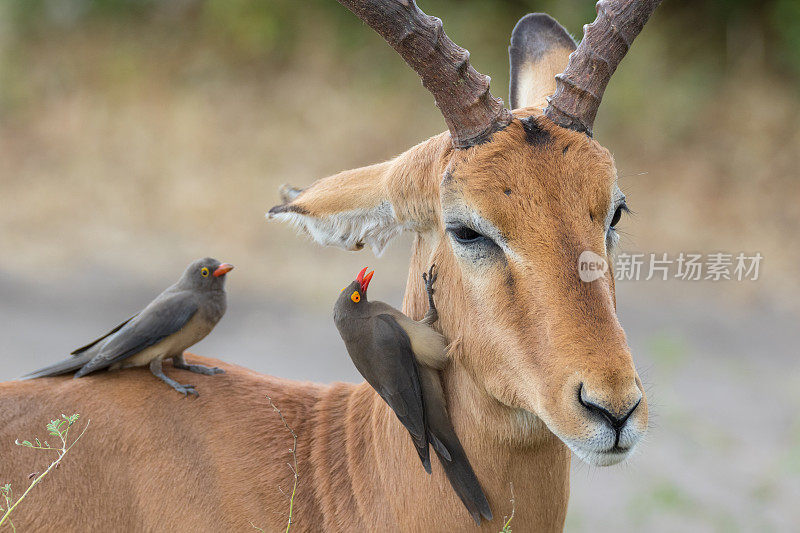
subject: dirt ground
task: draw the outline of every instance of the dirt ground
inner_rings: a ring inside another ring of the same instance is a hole
[[[652,416],[650,432],[634,457],[623,465],[600,469],[573,462],[572,493],[567,523],[569,531],[793,531],[800,520],[800,420],[800,361],[796,355],[800,339],[796,317],[767,307],[733,308],[713,296],[717,287],[682,285],[629,283],[618,284],[619,313],[648,393]],[[12,275],[0,275],[0,380],[7,380],[55,360],[130,315],[160,291],[160,286],[95,270],[56,282],[35,283]],[[229,284],[229,311],[213,333],[194,348],[197,353],[221,358],[272,375],[325,382],[361,380],[349,360],[331,320],[327,305],[304,307],[288,288],[279,298],[241,286],[233,275]],[[402,292],[401,282],[384,279],[379,284],[381,297],[398,305]],[[331,287],[331,304],[339,288]],[[202,379],[195,383],[202,394]]]

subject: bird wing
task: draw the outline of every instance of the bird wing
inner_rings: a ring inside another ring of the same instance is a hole
[[[417,442],[427,442],[423,401],[419,375],[408,335],[392,316],[387,314],[378,314],[373,324],[374,330],[375,347],[381,353],[381,358],[388,362],[387,368],[391,369],[391,375],[384,376],[377,391],[392,409]]]
[[[373,312],[384,313],[392,316],[400,326],[410,336],[412,350],[417,363],[440,370],[448,363],[447,344],[443,336],[427,324],[414,320],[398,310],[382,302],[370,302]]]
[[[76,349],[70,353],[70,355],[77,356],[81,354],[91,348],[97,344],[101,341],[112,335],[121,329],[139,314],[137,313],[126,320],[108,332],[104,335],[100,337],[88,344]]]
[[[77,373],[75,377],[80,377],[98,369],[107,367],[134,355],[182,329],[196,313],[199,307],[197,301],[190,292],[180,292],[168,295],[156,300],[122,327],[103,347],[101,351]]]

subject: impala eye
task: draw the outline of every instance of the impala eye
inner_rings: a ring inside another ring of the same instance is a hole
[[[488,238],[472,229],[466,226],[460,225],[458,226],[448,227],[447,229],[453,236],[455,240],[461,244],[470,244],[482,241],[483,240],[488,240]]]
[[[623,201],[616,209],[612,218],[610,225],[611,228],[615,228],[619,222],[621,218],[623,212],[630,212],[627,206]]]
[[[210,272],[208,268],[204,267],[201,270],[201,275],[204,277],[208,277]]]

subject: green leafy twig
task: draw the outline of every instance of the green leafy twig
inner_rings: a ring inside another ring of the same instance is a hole
[[[10,484],[6,483],[4,486],[0,487],[0,493],[4,497],[5,501],[6,509],[10,509],[13,504],[13,492]],[[14,532],[16,532],[16,528],[10,518],[6,518],[7,522]],[[1,507],[0,511],[4,511]]]
[[[293,459],[293,463],[287,463],[287,465],[293,473],[294,479],[293,489],[289,498],[289,512],[287,526],[285,532],[289,533],[292,524],[293,512],[293,505],[299,478],[298,472],[296,451],[297,445],[297,436],[293,429],[289,426],[280,409],[275,406],[270,396],[266,396],[270,404],[279,415],[284,425],[293,437],[293,444],[290,449]],[[283,489],[278,488],[283,494]]]
[[[34,487],[52,470],[58,466],[64,457],[81,438],[89,426],[90,420],[86,424],[79,436],[69,443],[68,438],[70,429],[76,422],[80,415],[76,413],[70,416],[62,414],[61,418],[50,421],[46,426],[49,436],[58,437],[62,444],[51,446],[47,440],[43,442],[36,438],[32,442],[27,440],[22,441],[16,440],[15,444],[20,446],[38,450],[54,451],[57,457],[43,473],[37,474],[23,494],[15,502],[10,484],[0,487],[0,493],[5,501],[5,509],[0,508],[3,513],[0,517],[0,527],[7,522],[13,531],[17,531],[10,519],[10,514],[27,496]]]

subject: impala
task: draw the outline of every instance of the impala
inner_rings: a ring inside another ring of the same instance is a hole
[[[52,414],[80,412],[93,426],[62,467],[35,490],[17,512],[15,523],[30,530],[130,530],[251,531],[253,524],[269,532],[285,528],[293,472],[286,466],[293,438],[264,396],[268,393],[298,437],[296,457],[300,474],[291,529],[301,531],[499,531],[502,515],[510,513],[510,484],[516,496],[514,531],[557,531],[563,528],[568,502],[571,452],[592,465],[610,465],[626,459],[647,430],[647,402],[615,310],[614,280],[611,271],[588,283],[580,279],[577,260],[584,250],[609,259],[617,240],[614,228],[625,208],[611,154],[591,137],[593,122],[606,84],[659,0],[601,0],[578,48],[563,28],[546,15],[528,15],[517,24],[511,42],[511,112],[489,93],[489,79],[470,67],[467,52],[444,35],[440,21],[421,12],[412,0],[339,0],[385,38],[421,77],[444,117],[449,131],[431,138],[389,161],[324,178],[305,189],[284,188],[283,204],[270,210],[270,218],[292,222],[321,244],[357,250],[368,244],[377,252],[404,230],[415,234],[403,311],[419,320],[427,306],[420,274],[434,262],[439,270],[436,292],[439,320],[435,325],[449,342],[448,361],[440,373],[451,418],[494,512],[494,520],[476,526],[455,495],[438,464],[426,476],[405,430],[379,396],[365,383],[322,385],[281,380],[217,361],[202,361],[226,369],[226,374],[204,382],[199,400],[187,401],[135,370],[78,380],[57,378],[0,384],[0,479],[24,487],[27,474],[41,466],[11,443]]]

